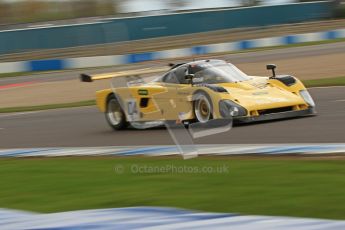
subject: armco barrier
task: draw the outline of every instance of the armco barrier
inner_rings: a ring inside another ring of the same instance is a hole
[[[127,208],[120,208],[88,210],[84,210],[45,214],[5,209],[0,209],[0,228],[9,230],[26,229],[66,229],[129,229],[127,230],[142,229],[150,230],[159,229],[200,229],[204,230],[209,229],[230,229],[235,230],[256,229],[302,230],[339,230],[345,228],[345,221],[307,218],[285,217],[237,215],[226,213],[212,213],[192,211],[172,208],[154,207],[129,207]]]
[[[163,146],[125,146],[103,147],[58,148],[42,148],[20,149],[0,149],[0,157],[48,157],[71,156],[120,156],[159,156],[176,155],[180,154],[179,147],[172,145],[167,145]],[[198,155],[232,155],[255,154],[277,155],[286,154],[330,154],[341,153],[345,154],[345,143],[336,143],[328,144],[323,144],[249,144],[245,145],[241,144],[199,145],[194,146],[198,151]]]
[[[306,21],[323,19],[331,16],[332,8],[331,1],[320,1],[322,2],[302,3],[298,3],[283,5],[269,6],[247,7],[234,9],[214,10],[186,13],[139,17],[127,18],[118,18],[105,21],[84,24],[25,29],[0,31],[0,54],[4,54],[34,50],[65,48],[71,47],[91,45],[143,39],[211,31],[236,28],[265,26],[290,23],[296,23]]]
[[[153,52],[134,54],[93,57],[87,57],[63,59],[47,60],[39,60],[15,62],[0,63],[0,73],[23,72],[57,70],[96,67],[109,66],[134,63],[146,61],[151,61],[160,59],[164,59],[186,57],[195,55],[210,54],[220,52],[228,52],[242,50],[251,48],[255,48],[294,44],[308,42],[321,41],[334,39],[345,38],[345,29],[338,29],[338,30],[301,34],[277,37],[273,37],[256,39],[225,43],[207,45],[188,48],[177,49]]]

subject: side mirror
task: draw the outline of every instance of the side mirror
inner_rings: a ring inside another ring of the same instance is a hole
[[[188,74],[186,75],[185,76],[185,80],[190,84],[194,83],[193,82],[194,74]]]
[[[267,70],[272,70],[272,75],[273,73],[272,78],[273,78],[277,77],[276,76],[275,72],[276,66],[275,64],[267,64],[266,67]]]

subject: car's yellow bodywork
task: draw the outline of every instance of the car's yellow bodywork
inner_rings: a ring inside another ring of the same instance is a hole
[[[220,60],[203,60],[187,63],[178,64],[169,69],[164,68],[133,70],[111,73],[99,74],[93,76],[82,74],[81,79],[85,82],[104,79],[113,78],[110,89],[96,91],[96,100],[98,108],[107,115],[106,118],[116,130],[126,126],[125,122],[144,122],[170,120],[189,122],[197,121],[205,123],[213,119],[232,118],[240,122],[248,122],[286,118],[314,114],[315,103],[301,81],[294,77],[287,75],[275,75],[275,64],[267,65],[267,69],[272,70],[273,76],[269,77],[248,76],[231,64]],[[168,70],[165,74],[155,80],[145,84],[137,75],[151,74],[160,72]]]
[[[140,115],[137,121],[168,120],[179,120],[182,116],[184,120],[192,120],[196,117],[193,111],[193,96],[196,92],[201,91],[205,92],[211,97],[213,108],[213,119],[222,118],[219,109],[219,101],[224,100],[230,100],[235,102],[243,107],[247,110],[247,117],[261,116],[262,112],[270,109],[290,107],[292,111],[304,110],[308,109],[308,105],[300,95],[300,91],[305,89],[304,85],[297,79],[295,84],[288,86],[278,80],[265,77],[252,77],[252,80],[235,83],[223,83],[217,84],[225,89],[230,93],[215,92],[207,87],[199,86],[193,86],[189,84],[176,84],[156,82],[136,86],[101,90],[96,93],[96,97],[97,105],[101,112],[105,112],[109,95],[114,94],[125,104],[128,101],[135,101],[138,106]],[[143,99],[148,101],[144,106],[140,106]]]

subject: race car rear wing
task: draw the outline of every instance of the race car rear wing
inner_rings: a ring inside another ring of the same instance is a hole
[[[105,73],[92,75],[85,74],[81,74],[80,76],[80,80],[83,82],[92,82],[96,80],[102,80],[117,77],[136,76],[140,75],[157,73],[166,71],[170,69],[171,68],[163,67],[157,67],[155,68],[147,68],[141,69],[131,70],[116,72]]]

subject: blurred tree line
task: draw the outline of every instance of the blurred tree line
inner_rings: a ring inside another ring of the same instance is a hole
[[[120,3],[127,0],[48,0],[18,0],[14,1],[8,0],[0,0],[0,25],[6,25],[24,23],[28,23],[49,21],[78,18],[93,17],[106,16],[110,15],[113,16],[119,14],[118,7]],[[344,0],[334,0],[335,17],[345,17],[345,5]],[[264,1],[258,0],[242,0],[241,2],[243,6],[253,6],[259,4]],[[170,3],[179,4],[184,4],[183,0],[170,0]],[[307,2],[314,1],[316,0],[295,0],[301,2]]]
[[[4,0],[0,0],[0,24],[5,24],[28,23],[34,22],[56,20],[78,18],[103,16],[116,14],[116,0],[54,0],[47,1],[45,0],[20,0],[14,1]]]

